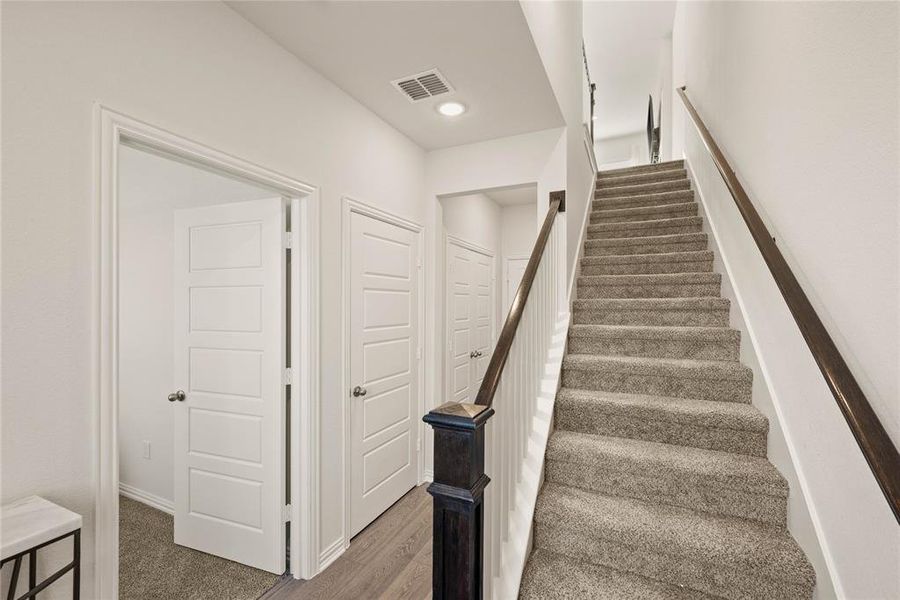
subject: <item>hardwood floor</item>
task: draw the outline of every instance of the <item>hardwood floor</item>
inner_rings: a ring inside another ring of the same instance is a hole
[[[422,600],[431,597],[432,535],[432,498],[426,491],[426,484],[412,489],[387,511],[351,540],[350,548],[323,572],[309,581],[284,579],[262,596],[259,600],[341,600],[345,599],[364,600]]]

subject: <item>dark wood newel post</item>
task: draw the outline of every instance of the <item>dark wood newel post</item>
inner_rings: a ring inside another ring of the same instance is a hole
[[[427,490],[433,497],[433,600],[481,600],[483,588],[483,543],[484,531],[483,494],[489,480],[484,471],[484,425],[495,411],[488,406],[450,402],[442,405],[429,412],[423,419],[434,430],[434,480]]]

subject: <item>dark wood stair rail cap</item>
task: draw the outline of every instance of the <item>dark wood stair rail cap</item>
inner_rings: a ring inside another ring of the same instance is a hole
[[[900,524],[900,454],[890,438],[818,315],[800,285],[721,150],[685,93],[685,87],[680,87],[677,91],[752,235],[808,346],[896,518]]]
[[[447,402],[433,409],[422,419],[432,427],[434,435],[434,475],[428,491],[433,496],[432,600],[480,600],[483,594],[484,526],[483,493],[490,480],[484,472],[485,444],[485,424],[495,412],[491,405],[496,391],[542,257],[549,239],[557,213],[565,212],[565,191],[551,192],[548,210],[483,380],[474,404]]]

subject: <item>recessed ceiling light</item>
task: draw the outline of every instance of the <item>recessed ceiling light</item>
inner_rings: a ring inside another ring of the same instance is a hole
[[[445,102],[437,106],[437,109],[439,113],[445,116],[452,117],[458,116],[462,114],[466,111],[466,106],[461,103],[452,101],[450,102]]]

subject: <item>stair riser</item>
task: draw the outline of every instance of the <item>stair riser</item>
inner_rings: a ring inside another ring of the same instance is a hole
[[[653,242],[640,244],[628,244],[608,245],[592,244],[588,240],[585,244],[585,256],[631,255],[652,254],[678,252],[701,251],[707,249],[707,241],[694,241],[670,243],[657,243]]]
[[[672,235],[698,233],[702,233],[702,225],[698,223],[688,223],[684,224],[661,225],[652,227],[634,227],[610,225],[589,225],[586,240],[606,239],[615,238],[619,239],[623,238],[646,237],[665,235]]]
[[[604,210],[597,210],[593,211],[590,217],[591,224],[599,224],[628,223],[640,221],[690,217],[697,215],[697,204],[692,204],[687,206],[675,205],[669,205],[673,208],[661,207],[655,207],[651,210],[643,210],[626,214],[610,214],[614,211]]]
[[[812,597],[812,588],[792,582],[770,578],[749,569],[740,569],[694,559],[641,544],[638,540],[620,540],[616,532],[596,532],[595,536],[588,537],[572,529],[558,526],[566,520],[564,515],[559,515],[558,521],[550,526],[542,522],[536,523],[534,529],[534,546],[577,558],[590,563],[639,574],[656,580],[685,586],[731,600],[745,600],[749,598],[772,600],[793,600]]]
[[[675,377],[663,374],[635,373],[601,368],[590,370],[563,368],[562,385],[566,387],[588,390],[652,395],[715,401],[750,403],[751,396],[751,382],[743,380],[700,378],[687,376]]]
[[[600,171],[597,175],[598,181],[609,178],[619,177],[625,175],[641,174],[646,173],[663,171],[675,169],[684,169],[684,160],[676,160],[674,161],[668,161],[654,164],[650,164]]]
[[[607,285],[597,285],[578,284],[578,298],[584,299],[601,298],[687,298],[720,296],[720,284],[677,284],[623,285],[619,286]]]
[[[691,262],[687,261],[663,263],[632,263],[599,265],[583,264],[581,274],[586,276],[611,275],[662,274],[687,273],[705,273],[712,272],[713,263],[711,260],[702,262]]]
[[[598,188],[603,187],[633,185],[663,181],[682,180],[687,180],[687,172],[683,169],[666,170],[654,171],[629,175],[610,176],[598,178]]]
[[[676,181],[624,186],[610,187],[599,187],[595,193],[595,198],[622,197],[628,196],[643,195],[671,191],[683,191],[691,189],[688,181],[682,180]]]
[[[670,309],[648,310],[618,309],[576,309],[574,315],[574,323],[579,324],[634,325],[683,326],[727,326],[729,322],[729,312],[725,310],[688,310]]]
[[[688,190],[683,191],[665,192],[657,194],[619,197],[609,197],[593,201],[591,210],[610,210],[634,208],[641,208],[675,204],[680,204],[694,201],[693,191]]]
[[[643,414],[629,414],[626,409],[610,408],[606,410],[594,405],[557,401],[554,424],[557,429],[592,434],[634,439],[756,456],[766,456],[767,446],[766,432],[711,427],[653,418]]]
[[[714,360],[739,360],[739,341],[707,340],[656,340],[585,336],[569,336],[568,351],[572,353],[614,356]]]
[[[644,501],[671,505],[716,515],[743,518],[783,527],[786,522],[787,501],[785,497],[737,489],[730,489],[699,476],[693,476],[683,473],[669,473],[662,469],[655,472],[640,472],[617,469],[611,460],[589,464],[571,463],[548,459],[545,465],[545,480],[604,494],[634,498]]]

